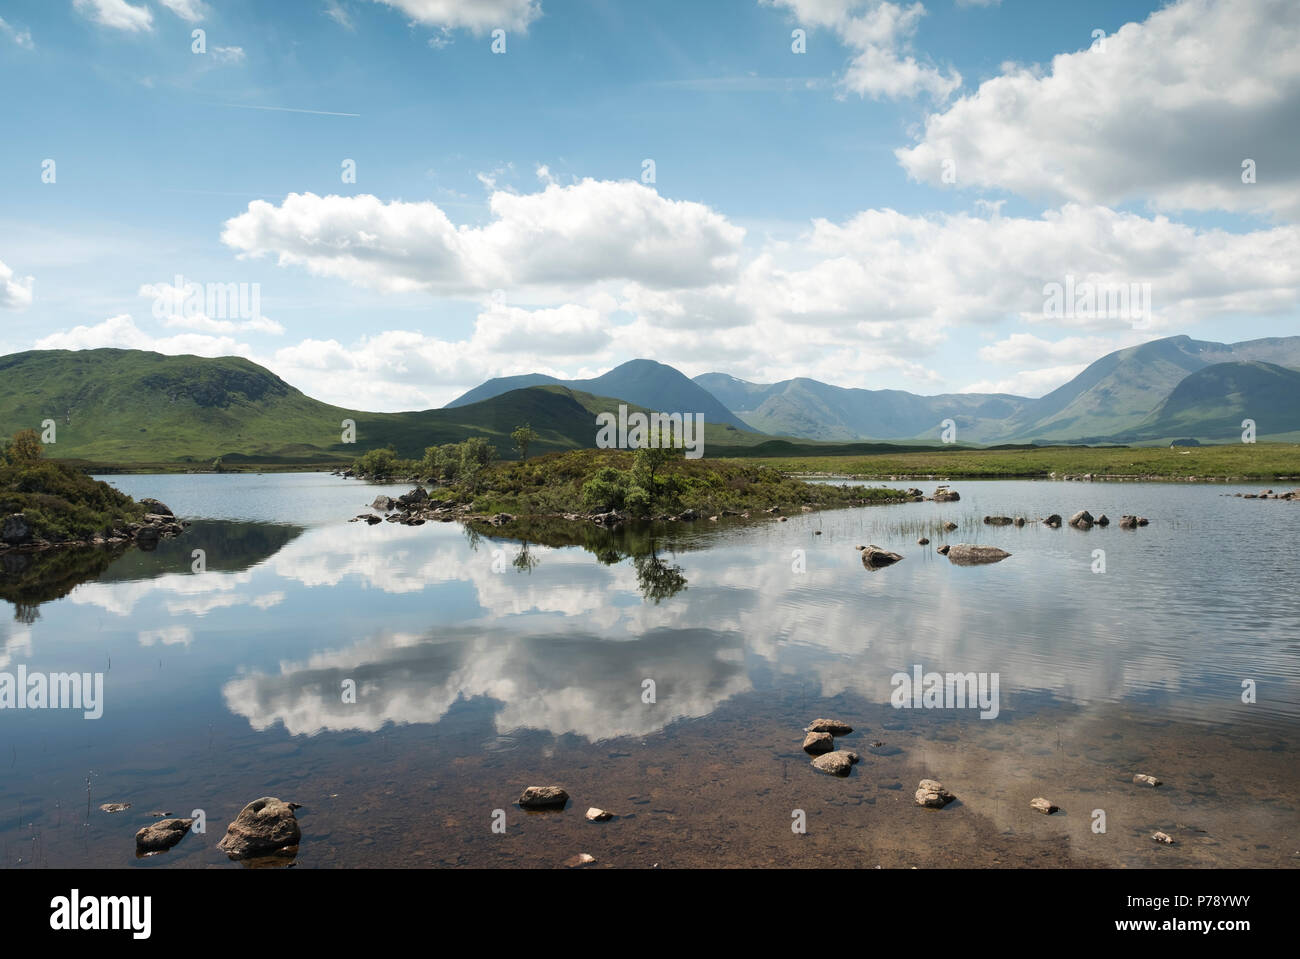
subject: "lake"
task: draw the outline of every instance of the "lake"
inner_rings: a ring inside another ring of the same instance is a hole
[[[318,474],[101,476],[133,497],[155,496],[194,525],[157,548],[5,570],[0,670],[103,672],[103,717],[56,709],[0,710],[0,842],[5,867],[238,868],[215,847],[241,806],[262,795],[302,803],[298,867],[555,866],[584,851],[603,866],[1300,866],[1297,748],[1300,744],[1300,504],[1233,498],[1260,486],[958,480],[959,503],[924,502],[609,532],[594,526],[535,525],[512,538],[455,524],[349,524],[378,495],[406,491]],[[997,677],[996,717],[967,706],[894,708],[895,674],[920,670]],[[844,780],[815,771],[801,748],[804,726],[825,715],[854,725],[836,744],[863,757]],[[202,809],[208,828],[159,856],[136,858],[133,836],[155,810],[185,816]],[[1013,555],[996,565],[957,567],[934,550],[945,541],[995,544]],[[526,813],[513,804],[526,785],[561,784],[573,798],[564,813]],[[1083,509],[1112,518],[1107,529],[1048,529],[1033,518]],[[911,796],[925,777],[941,780],[958,800],[942,810],[918,808]],[[901,553],[902,562],[867,571],[854,547],[868,543]],[[1024,528],[984,526],[985,513],[1029,516]],[[1149,517],[1148,528],[1119,530],[1121,513]],[[1062,808],[1046,817],[1027,805],[1040,795]],[[588,805],[615,812],[610,822],[585,822]],[[1159,777],[1158,790],[1133,784],[1135,772]],[[1171,847],[1150,841],[1156,829],[1176,838]],[[126,812],[102,813],[105,802],[131,803]]]

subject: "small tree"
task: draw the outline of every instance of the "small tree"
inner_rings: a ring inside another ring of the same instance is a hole
[[[43,454],[43,447],[39,439],[39,434],[33,429],[27,429],[16,432],[11,443],[8,448],[8,457],[15,465],[33,463],[39,461]]]
[[[471,493],[476,493],[481,472],[492,462],[495,455],[495,448],[483,437],[472,437],[460,443],[459,481],[462,486]]]
[[[632,469],[633,483],[645,490],[651,506],[658,502],[659,495],[662,491],[658,476],[661,470],[674,460],[684,458],[684,447],[666,445],[664,433],[660,431],[655,445],[648,444],[636,450]]]
[[[538,434],[533,430],[529,424],[525,424],[522,426],[518,427],[510,434],[512,440],[519,451],[521,461],[526,460],[529,445],[538,438]]]

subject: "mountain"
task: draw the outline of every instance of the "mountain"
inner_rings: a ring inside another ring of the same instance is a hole
[[[711,373],[695,377],[695,382],[709,391],[753,428],[771,434],[838,442],[866,439],[938,439],[943,419],[953,418],[962,441],[985,442],[998,435],[1001,423],[1032,401],[1008,394],[950,394],[922,396],[899,390],[872,390],[838,387],[808,378],[797,378],[768,385],[748,383],[725,374]]]
[[[1166,440],[1179,437],[1216,441],[1240,441],[1243,419],[1254,419],[1258,434],[1275,435],[1300,431],[1300,371],[1263,361],[1214,363],[1183,378],[1172,391],[1133,431],[1134,440]]]
[[[1286,368],[1300,368],[1300,337],[1270,338],[1225,345],[1176,335],[1105,355],[1058,389],[1036,400],[1002,394],[956,394],[921,396],[902,391],[847,389],[803,378],[767,385],[749,383],[721,373],[706,373],[694,379],[753,427],[771,433],[825,441],[934,439],[942,419],[951,418],[957,423],[959,440],[978,443],[1099,442],[1129,437],[1188,375],[1225,362],[1263,362]],[[1248,385],[1263,388],[1262,380]]]
[[[627,361],[597,378],[582,380],[559,380],[540,373],[490,379],[447,404],[448,409],[482,401],[520,387],[547,384],[561,386],[599,396],[616,397],[649,410],[666,413],[702,413],[709,424],[726,424],[741,430],[753,429],[708,391],[671,366],[644,359]]]
[[[394,413],[372,413],[329,405],[306,396],[263,367],[238,357],[167,356],[146,351],[103,349],[80,351],[36,351],[0,356],[0,437],[54,419],[57,441],[46,449],[49,456],[107,463],[192,463],[206,465],[220,456],[227,463],[347,462],[366,450],[391,444],[402,457],[419,457],[427,446],[459,441],[474,435],[486,436],[503,456],[515,456],[509,433],[528,422],[540,436],[529,451],[538,453],[594,446],[597,412],[616,411],[623,398],[602,397],[555,384],[518,389],[458,408]],[[705,433],[706,445],[742,446],[763,438],[728,424],[708,424]],[[356,422],[356,444],[342,443],[343,420]]]

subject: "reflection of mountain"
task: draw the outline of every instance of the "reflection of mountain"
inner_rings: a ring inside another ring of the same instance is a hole
[[[198,520],[179,537],[160,541],[156,549],[150,552],[130,551],[100,577],[103,582],[118,582],[152,578],[166,573],[189,572],[192,567],[194,550],[202,549],[207,570],[214,572],[241,572],[259,564],[277,553],[300,536],[306,530],[299,526],[219,520]]]
[[[96,581],[107,589],[113,584],[156,579],[173,574],[191,575],[194,549],[203,549],[208,572],[239,573],[263,562],[303,534],[303,527],[207,520],[196,522],[179,537],[161,540],[155,550],[145,551],[126,547],[71,549],[29,553],[7,553],[0,557],[0,598],[15,604],[15,618],[27,624],[36,620],[40,605],[63,597],[80,585]]]
[[[278,676],[255,673],[230,680],[222,690],[228,707],[259,730],[281,722],[291,734],[312,734],[325,730],[377,730],[386,723],[436,723],[457,700],[483,698],[500,702],[495,721],[498,732],[528,728],[580,735],[593,740],[652,733],[679,719],[706,716],[723,701],[751,688],[743,662],[743,638],[737,634],[701,629],[651,630],[628,642],[583,633],[503,634],[494,630],[463,628],[426,637],[398,634],[378,635],[343,650],[316,654],[304,663],[284,663]],[[343,703],[340,692],[344,679],[356,681],[357,702]],[[654,680],[656,702],[643,702],[643,681]]]

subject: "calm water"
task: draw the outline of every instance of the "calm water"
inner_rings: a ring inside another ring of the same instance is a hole
[[[961,499],[627,533],[532,529],[526,543],[435,522],[414,528],[346,522],[380,493],[402,492],[319,475],[108,477],[131,496],[154,496],[194,523],[183,537],[65,578],[50,594],[17,591],[11,569],[0,631],[0,670],[105,672],[104,717],[90,722],[71,710],[0,711],[0,834],[5,866],[227,866],[214,845],[241,805],[264,794],[303,802],[301,865],[553,865],[591,845],[600,864],[907,864],[947,843],[963,849],[925,862],[1297,865],[1300,852],[1294,796],[1300,709],[1300,581],[1295,561],[1300,504],[1225,497],[1254,486],[957,481]],[[890,676],[916,664],[928,671],[998,673],[1001,715],[985,722],[970,710],[892,710]],[[867,739],[886,741],[844,782],[808,770],[799,727],[828,712],[846,716],[859,730],[841,744],[868,753]],[[209,830],[150,860],[135,860],[132,836],[155,809],[188,816],[197,807],[209,816]],[[1109,529],[984,527],[983,514],[1039,516],[1083,508],[1112,517]],[[525,816],[511,804],[525,784],[564,783],[578,808],[556,816]],[[942,777],[963,802],[926,820],[908,803],[918,775]],[[994,566],[958,567],[932,552],[941,542],[990,542],[1014,554]],[[790,808],[816,802],[821,817],[799,848],[790,845]],[[870,542],[905,555],[895,567],[867,572],[853,547]],[[1154,850],[1143,834],[1165,825],[1189,828],[1179,846]],[[1048,793],[1065,811],[1049,819],[1021,813],[1027,797]],[[1109,808],[1119,823],[1097,841],[1087,829],[1093,807]],[[1134,771],[1154,771],[1167,786],[1140,796],[1129,782]],[[621,813],[612,824],[582,823],[580,812],[593,803]],[[1150,517],[1147,529],[1119,530],[1122,512]],[[510,814],[506,837],[488,828],[496,808]],[[107,801],[132,802],[126,813],[100,813]],[[1257,702],[1242,703],[1242,681],[1254,681]],[[205,550],[207,572],[192,571],[194,549]],[[860,858],[843,862],[846,836]]]

